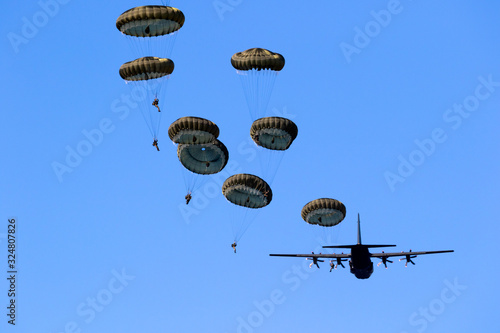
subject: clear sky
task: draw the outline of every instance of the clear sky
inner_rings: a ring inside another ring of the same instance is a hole
[[[267,1],[261,0],[171,1],[187,16],[171,55],[176,67],[169,80],[159,137],[160,153],[151,146],[151,135],[118,71],[120,65],[138,56],[114,25],[119,14],[146,1],[43,0],[3,3],[0,19],[2,79],[0,210],[0,266],[7,277],[7,220],[15,216],[17,225],[16,327],[7,324],[8,280],[0,282],[0,332],[70,332],[441,332],[500,331],[498,320],[498,220],[499,178],[500,32],[498,25],[499,1],[363,1]],[[276,80],[267,113],[291,118],[299,128],[298,137],[286,153],[272,183],[273,201],[257,216],[241,240],[236,256],[230,247],[232,240],[233,206],[220,194],[221,181],[237,172],[257,173],[259,152],[248,143],[251,122],[240,81],[229,61],[233,53],[255,47],[266,48],[284,55],[286,63]],[[176,152],[167,135],[168,125],[182,116],[200,116],[214,121],[220,128],[220,139],[229,149],[230,163],[220,175],[207,180],[187,207],[184,202],[185,186]],[[369,280],[358,280],[345,269],[329,273],[328,263],[310,270],[301,258],[270,258],[268,253],[307,253],[320,250],[320,246],[356,242],[356,215],[360,212],[364,243],[397,244],[396,251],[455,249],[455,253],[418,257],[415,266],[404,268],[403,262],[395,262],[386,270],[378,266]],[[348,210],[345,220],[322,239],[323,231],[307,225],[299,216],[303,205],[322,196],[341,200]],[[57,171],[54,165],[64,165],[65,172]],[[67,157],[79,149],[84,155]]]

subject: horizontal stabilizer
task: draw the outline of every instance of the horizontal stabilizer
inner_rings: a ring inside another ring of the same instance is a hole
[[[360,246],[370,248],[390,247],[394,247],[397,245],[369,245],[361,244],[363,245],[358,244],[356,245],[341,245],[327,246],[323,246],[323,248],[351,248]]]

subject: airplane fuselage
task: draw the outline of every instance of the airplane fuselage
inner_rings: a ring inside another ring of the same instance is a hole
[[[350,271],[353,274],[359,279],[366,279],[370,277],[373,272],[373,263],[371,260],[371,256],[367,246],[357,244],[351,248],[351,260],[349,261]]]

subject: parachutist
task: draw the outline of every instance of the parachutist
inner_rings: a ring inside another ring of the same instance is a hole
[[[236,242],[235,242],[231,244],[232,249],[233,248],[235,254],[236,252],[236,246],[237,246]]]
[[[154,106],[158,109],[158,112],[161,112],[158,104],[159,102],[158,98],[155,98],[152,104]]]
[[[334,261],[332,260],[330,260],[330,272],[333,270],[335,265],[334,266]]]
[[[188,205],[191,199],[192,199],[191,192],[187,192],[189,193],[185,196],[186,201],[186,205]]]
[[[152,145],[155,147],[156,147],[157,151],[161,151],[160,150],[158,146],[158,140],[156,139],[154,139],[154,141]]]
[[[210,163],[208,162],[206,162],[206,166],[207,168],[210,167]]]

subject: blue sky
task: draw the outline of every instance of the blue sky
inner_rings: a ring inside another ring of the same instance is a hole
[[[179,31],[171,57],[176,67],[169,80],[157,153],[138,108],[127,102],[132,92],[118,75],[119,66],[137,56],[115,26],[116,18],[126,9],[151,3],[132,1],[108,2],[65,0],[5,2],[1,15],[3,77],[1,127],[2,154],[0,248],[2,273],[6,274],[7,218],[17,218],[18,286],[16,329],[7,323],[7,280],[0,284],[1,331],[36,332],[251,332],[345,331],[354,332],[438,332],[497,331],[497,277],[500,271],[494,263],[499,229],[495,209],[499,196],[499,151],[500,57],[498,19],[500,4],[493,1],[387,1],[372,3],[235,0],[192,2],[171,1],[187,16],[184,27]],[[287,64],[277,78],[269,105],[269,114],[286,116],[298,124],[299,136],[285,155],[272,183],[273,202],[261,211],[243,237],[235,255],[230,247],[232,208],[219,191],[222,180],[237,172],[257,173],[259,165],[247,137],[251,123],[239,78],[230,64],[231,54],[258,46],[283,54]],[[168,141],[167,128],[172,121],[188,115],[208,118],[220,126],[220,139],[230,151],[230,162],[224,171],[200,188],[185,211],[185,186],[174,146]],[[386,270],[378,266],[369,280],[358,280],[346,270],[309,269],[304,259],[268,257],[268,253],[307,253],[327,244],[355,242],[356,215],[360,212],[364,243],[398,244],[397,251],[454,249],[456,253],[419,257],[411,268],[397,261]],[[301,219],[300,212],[305,203],[325,196],[343,201],[348,214],[342,223],[330,231],[328,240]],[[89,153],[67,165],[68,152],[86,146]],[[55,173],[54,163],[65,164],[71,172]],[[101,132],[91,144],[84,133]]]

